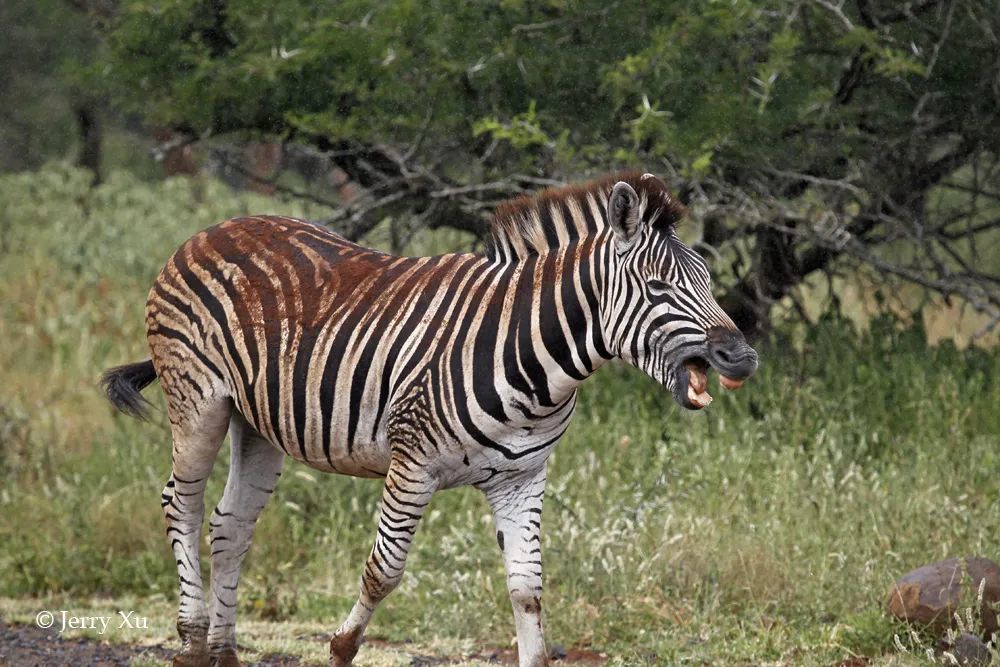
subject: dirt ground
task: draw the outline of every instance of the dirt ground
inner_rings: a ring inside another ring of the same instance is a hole
[[[162,646],[137,646],[107,643],[85,638],[64,639],[54,630],[29,625],[9,624],[0,621],[0,667],[75,667],[83,665],[98,667],[126,667],[143,658],[169,661],[173,653]],[[512,648],[458,658],[422,655],[411,655],[411,667],[426,667],[472,661],[509,665],[516,664],[516,654]],[[550,656],[562,664],[599,665],[606,661],[606,656],[589,651],[573,649],[566,651],[556,647]],[[266,655],[258,662],[248,663],[247,667],[298,667],[303,664],[297,657],[285,655]],[[407,649],[405,645],[397,645],[374,638],[366,641],[366,645]],[[328,641],[327,637],[319,637],[317,641]]]
[[[173,653],[162,647],[143,647],[110,644],[84,638],[62,639],[54,629],[47,630],[27,625],[12,625],[0,622],[0,667],[78,667],[82,666],[105,667],[128,667],[133,661],[145,657],[168,661]],[[260,661],[252,664],[256,667],[297,667],[302,664],[297,658],[289,656],[266,656]]]

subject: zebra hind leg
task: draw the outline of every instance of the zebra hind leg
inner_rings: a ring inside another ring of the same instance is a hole
[[[437,487],[437,482],[421,471],[412,468],[408,459],[394,457],[386,477],[375,543],[363,571],[360,594],[348,617],[335,633],[330,643],[330,667],[343,667],[351,664],[363,641],[364,633],[377,605],[396,587],[402,578],[409,549],[418,524]]]
[[[519,663],[520,667],[537,667],[548,663],[542,626],[541,607],[542,582],[541,541],[541,522],[542,504],[546,479],[546,465],[539,470],[513,480],[505,479],[503,483],[484,490],[494,515],[498,543],[502,552],[507,578],[508,591],[512,605],[516,628]]]
[[[170,410],[173,436],[172,473],[162,493],[162,504],[167,526],[166,531],[176,561],[179,583],[179,603],[177,627],[181,642],[181,650],[173,659],[173,667],[201,667],[209,665],[210,660],[207,649],[207,636],[209,621],[205,604],[199,556],[199,545],[204,512],[204,491],[220,446],[224,438],[232,407],[229,399],[222,399],[204,406],[197,412],[192,411],[178,419],[179,410]]]
[[[256,523],[280,477],[285,454],[268,442],[246,422],[242,415],[234,412],[230,425],[231,455],[229,474],[222,498],[210,517],[212,570],[211,579],[210,624],[207,641],[212,664],[218,667],[238,667],[236,632],[237,590],[242,562],[250,547]]]

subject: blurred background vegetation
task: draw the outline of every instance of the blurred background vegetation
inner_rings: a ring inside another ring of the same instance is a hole
[[[595,0],[498,1],[477,3],[351,0],[336,3],[203,0],[9,0],[0,11],[7,38],[0,47],[0,88],[10,100],[0,116],[0,169],[33,169],[51,159],[72,157],[92,171],[96,182],[116,167],[153,179],[159,172],[215,175],[234,185],[319,203],[318,217],[346,235],[403,250],[411,238],[442,227],[466,234],[446,237],[449,245],[475,245],[495,204],[516,194],[622,167],[635,167],[665,175],[693,212],[688,238],[713,261],[724,304],[748,333],[770,329],[775,317],[814,318],[817,297],[840,307],[846,289],[855,307],[920,317],[928,305],[964,320],[962,338],[994,336],[1000,316],[1000,15],[995,0],[681,0],[659,3]]]
[[[319,220],[352,238],[392,251],[423,254],[479,247],[493,205],[517,194],[629,166],[664,175],[690,209],[681,235],[709,259],[720,299],[762,348],[762,371],[741,393],[723,393],[705,414],[684,414],[639,374],[613,366],[584,387],[576,423],[555,456],[546,520],[547,623],[553,643],[591,647],[631,660],[827,665],[860,656],[895,665],[925,659],[924,646],[881,614],[884,593],[896,575],[940,557],[999,554],[1000,401],[1000,12],[994,0],[745,0],[480,2],[5,0],[0,12],[0,372],[0,596],[174,598],[174,574],[157,501],[170,464],[163,411],[148,425],[115,416],[94,387],[101,369],[146,355],[142,326],[145,293],[165,259],[191,233],[235,214],[277,213]],[[254,546],[240,599],[245,618],[335,620],[349,609],[372,537],[379,485],[324,477],[291,463]],[[406,580],[375,619],[374,633],[393,639],[450,635],[503,646],[512,635],[501,567],[481,497],[462,490],[441,494],[421,529]],[[213,488],[217,496],[226,473],[219,464]]]

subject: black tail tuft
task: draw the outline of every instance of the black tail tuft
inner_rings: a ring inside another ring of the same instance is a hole
[[[157,376],[152,361],[147,359],[142,361],[111,368],[103,373],[100,380],[100,384],[107,397],[114,407],[125,414],[144,420],[148,418],[149,402],[141,395],[140,391],[154,381]]]

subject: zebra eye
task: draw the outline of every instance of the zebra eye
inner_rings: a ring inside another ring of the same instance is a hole
[[[655,279],[651,279],[646,282],[647,289],[650,295],[655,297],[658,296],[664,296],[669,292],[671,288],[669,284],[661,280]]]

